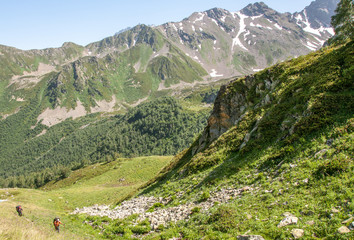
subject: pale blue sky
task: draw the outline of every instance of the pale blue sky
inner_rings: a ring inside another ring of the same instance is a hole
[[[204,11],[216,7],[223,8],[233,12],[240,10],[248,4],[258,2],[253,0],[182,0],[176,1],[158,0],[60,0],[0,0],[0,44],[14,47],[26,50],[29,49],[41,49],[51,47],[58,47],[68,41],[83,45],[100,40],[113,34],[127,27],[132,27],[140,23],[151,25],[158,25],[172,21],[179,21],[189,16],[194,12]],[[280,12],[292,12],[300,11],[310,4],[312,0],[263,0],[268,6]]]

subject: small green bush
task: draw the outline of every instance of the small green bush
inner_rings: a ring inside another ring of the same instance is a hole
[[[345,171],[346,171],[349,166],[350,162],[350,160],[343,154],[339,154],[335,156],[334,155],[333,159],[327,161],[323,164],[319,166],[315,173],[316,178],[320,178],[328,176],[332,176],[340,174]]]
[[[200,207],[193,207],[195,208],[191,209],[191,214],[199,213],[201,209]]]
[[[237,218],[237,211],[233,208],[232,207],[223,205],[218,208],[216,212],[211,215],[208,221],[209,223],[213,224],[213,226],[217,231],[226,232],[237,227],[236,216]]]
[[[134,233],[139,234],[143,234],[147,233],[151,231],[151,229],[150,225],[148,226],[144,226],[139,225],[131,227],[131,231]]]
[[[157,208],[161,208],[165,206],[161,203],[159,202],[156,203],[155,203],[146,211],[148,212],[152,212]]]
[[[210,197],[210,193],[206,191],[204,191],[200,197],[198,201],[200,202],[204,202],[205,201]]]

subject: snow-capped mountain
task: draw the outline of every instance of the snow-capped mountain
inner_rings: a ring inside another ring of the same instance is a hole
[[[235,75],[255,72],[279,61],[298,56],[320,48],[326,40],[335,33],[330,26],[330,18],[334,13],[338,0],[316,0],[299,13],[280,13],[270,8],[264,2],[250,4],[238,12],[231,12],[224,9],[216,8],[202,12],[194,13],[189,17],[180,22],[171,22],[157,27],[163,34],[192,58],[203,66],[209,73],[209,77],[227,77]]]

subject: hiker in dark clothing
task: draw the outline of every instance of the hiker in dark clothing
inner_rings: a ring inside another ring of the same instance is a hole
[[[19,204],[17,207],[16,205],[16,210],[19,216],[20,216],[24,215],[22,213],[23,210],[21,206]]]

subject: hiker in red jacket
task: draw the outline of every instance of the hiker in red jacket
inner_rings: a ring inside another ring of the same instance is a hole
[[[55,218],[53,221],[53,225],[54,225],[56,231],[59,233],[59,229],[60,231],[59,226],[60,224],[64,224],[62,223],[61,222],[59,218]],[[65,224],[64,225],[65,227]]]

